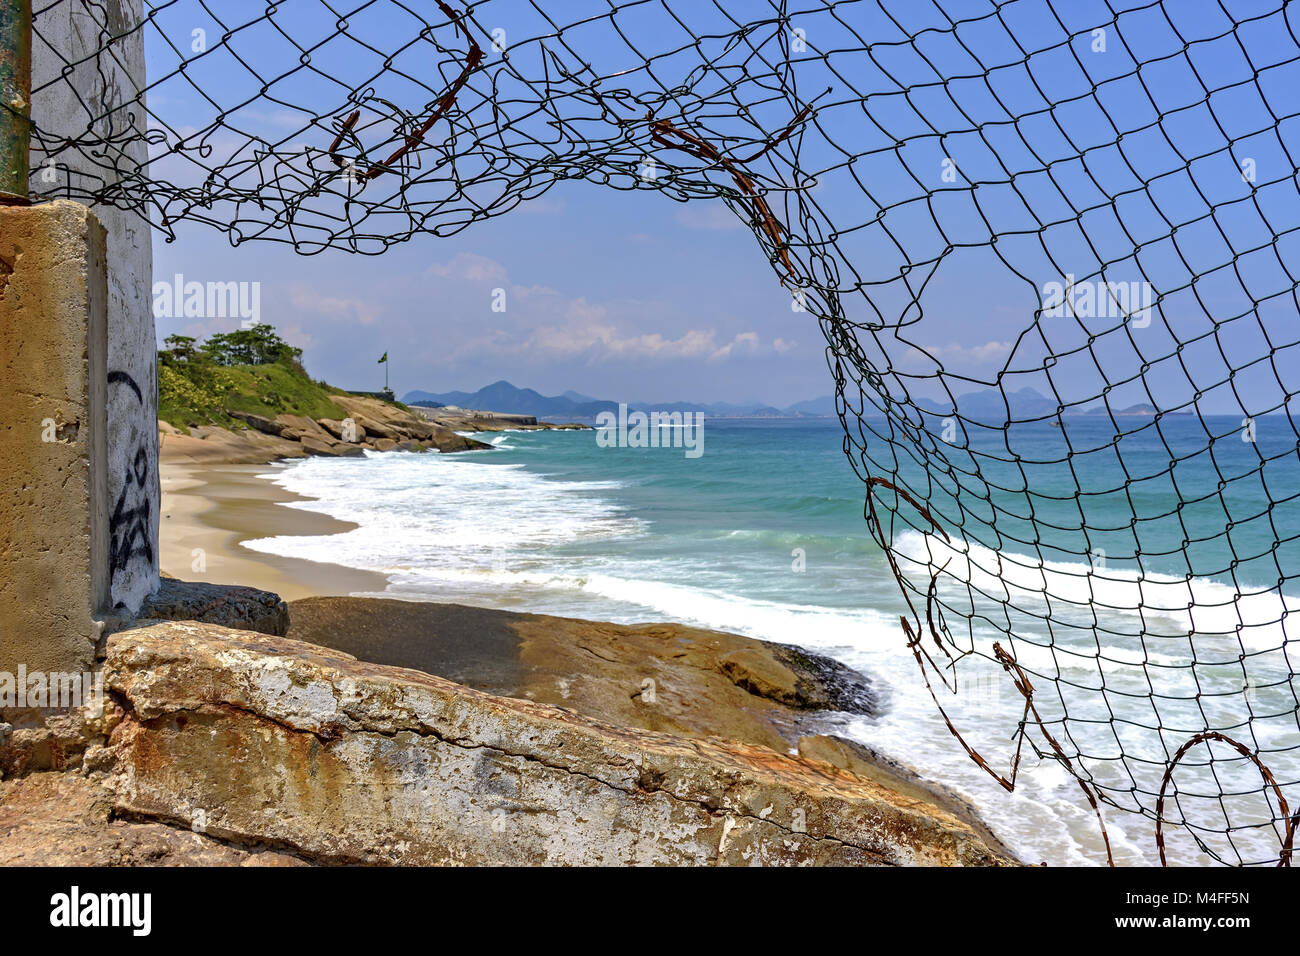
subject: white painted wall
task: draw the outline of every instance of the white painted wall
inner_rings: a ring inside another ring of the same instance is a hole
[[[159,507],[156,344],[151,295],[152,277],[151,229],[136,213],[99,204],[93,208],[108,232],[108,508],[111,532],[111,601],[133,613],[157,586]],[[142,139],[133,137],[148,122],[142,110],[121,110],[92,125],[92,119],[137,96],[145,83],[143,31],[130,29],[142,21],[142,0],[64,0],[37,14],[34,25],[32,119],[43,136],[87,141],[131,141],[123,149],[122,161],[109,158],[96,162],[82,157],[79,150],[51,148],[57,155],[53,184],[44,169],[47,157],[34,136],[31,158],[33,193],[64,196],[70,179],[76,189],[88,188],[88,177],[116,182],[112,168],[144,167],[148,152]],[[106,45],[106,37],[125,35],[97,55],[75,67],[68,76],[39,91],[71,63],[77,63]]]

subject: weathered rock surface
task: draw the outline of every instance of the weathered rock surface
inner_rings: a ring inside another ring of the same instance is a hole
[[[832,735],[815,735],[801,738],[798,743],[798,754],[808,759],[820,761],[885,786],[902,796],[923,803],[938,803],[955,816],[967,823],[987,845],[997,852],[1010,858],[1014,855],[988,827],[970,802],[946,786],[924,778],[913,768],[860,743]]]
[[[28,777],[0,782],[0,865],[83,866],[302,866],[304,861],[277,851],[240,848],[226,845],[204,835],[157,822],[137,822],[114,818],[112,796],[97,779],[74,773],[39,773]]]
[[[289,619],[287,604],[275,593],[250,587],[183,581],[164,575],[156,592],[147,599],[139,614],[140,619],[165,620],[188,620],[210,623],[236,629],[255,631],[275,636],[284,636],[288,631]]]
[[[873,713],[875,705],[868,680],[833,659],[789,647],[753,642],[760,647],[742,647],[727,654],[720,661],[720,670],[737,685],[752,694],[770,699],[791,707],[812,710],[835,710],[853,713]]]
[[[742,636],[666,623],[623,625],[447,604],[346,597],[320,597],[291,601],[289,637],[340,650],[369,662],[417,669],[498,695],[525,698],[566,708],[614,724],[696,738],[719,736],[786,752],[803,736],[833,730],[843,719],[828,710],[870,715],[877,712],[870,680],[833,660]],[[760,684],[753,675],[761,673],[780,693]],[[740,658],[748,662],[744,671],[727,666]]]
[[[244,422],[260,432],[278,437],[282,435],[285,427],[277,422],[260,415],[238,411],[229,411],[230,416]]]
[[[367,438],[366,430],[359,422],[353,421],[349,438],[349,431],[342,420],[328,419],[320,419],[318,423],[336,440],[353,442],[358,443],[365,442]]]
[[[344,653],[291,640],[176,621],[120,632],[109,639],[104,681],[123,711],[104,756],[114,766],[109,785],[117,812],[199,828],[218,838],[291,847],[309,859],[337,862],[527,864],[998,864],[1011,862],[991,849],[959,818],[828,764],[720,739],[687,739],[621,727],[537,702],[492,696],[428,674],[361,662]]]
[[[310,436],[304,436],[299,439],[301,445],[308,453],[319,456],[336,457],[359,457],[364,456],[364,448],[359,445],[355,445],[330,439],[326,440]]]
[[[311,437],[320,441],[327,442],[332,441],[332,436],[314,420],[305,416],[286,414],[279,414],[274,422],[281,427],[281,436],[295,440],[300,440],[304,437]]]
[[[6,708],[4,730],[0,737],[0,775],[7,778],[48,771],[62,771],[79,767],[87,749],[103,738],[107,731],[105,718],[82,709]]]

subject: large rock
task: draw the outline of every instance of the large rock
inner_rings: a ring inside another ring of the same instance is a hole
[[[314,420],[305,416],[286,414],[279,414],[274,423],[281,427],[281,436],[291,440],[300,440],[305,437],[310,437],[320,441],[327,442],[334,441],[333,437]]]
[[[181,830],[158,822],[138,822],[114,818],[112,797],[97,780],[74,773],[41,773],[0,783],[0,866],[302,866],[305,862],[274,850],[234,848],[197,832]]]
[[[310,436],[305,436],[300,439],[301,447],[311,455],[335,457],[357,457],[364,456],[364,449],[358,445],[354,445],[329,439],[320,439]]]
[[[720,739],[690,740],[622,728],[546,705],[490,695],[420,672],[362,663],[343,653],[281,638],[178,621],[122,632],[109,638],[104,680],[124,709],[110,739],[113,802],[120,815],[168,821],[223,838],[281,846],[322,861],[425,864],[1002,864],[1010,861],[989,849],[964,821],[827,764]]]
[[[481,450],[490,449],[494,446],[461,435],[449,428],[441,426],[433,426],[433,434],[427,441],[429,445],[437,448],[440,453],[447,453],[474,450]]]
[[[865,779],[876,781],[904,797],[927,803],[937,803],[970,826],[986,844],[997,852],[1010,858],[1013,854],[987,826],[969,800],[947,786],[924,778],[913,768],[858,742],[833,735],[814,735],[800,738],[796,751],[801,757],[826,763]]]
[[[365,428],[353,418],[350,431],[343,420],[327,419],[320,419],[319,424],[337,440],[359,444],[366,441],[367,435]]]
[[[257,414],[231,410],[226,411],[230,416],[243,422],[260,432],[277,437],[281,436],[285,426],[277,422]]]
[[[212,584],[201,582],[186,582],[163,575],[158,590],[146,600],[138,616],[142,619],[165,620],[190,620],[216,624],[226,627],[280,636],[287,634],[289,619],[287,604],[275,593],[245,586]]]
[[[421,670],[500,696],[521,697],[558,706],[613,724],[695,738],[723,737],[787,753],[801,737],[836,730],[845,720],[842,712],[869,717],[880,713],[869,678],[833,660],[742,636],[670,623],[626,625],[449,604],[356,597],[311,597],[291,602],[289,637],[339,650],[369,662]],[[788,696],[757,693],[723,671],[720,662],[744,657],[751,673],[761,671],[788,690]]]
[[[409,433],[405,428],[390,422],[381,422],[358,414],[354,419],[359,425],[364,426],[366,433],[382,438],[399,441],[409,438]]]

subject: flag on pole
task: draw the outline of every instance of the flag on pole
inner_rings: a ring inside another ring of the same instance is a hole
[[[387,363],[388,359],[388,354],[386,351],[376,364],[382,364]]]

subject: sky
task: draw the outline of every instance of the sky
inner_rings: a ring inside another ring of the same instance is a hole
[[[419,236],[375,258],[331,251],[306,258],[279,244],[247,243],[232,249],[221,234],[202,227],[189,227],[175,243],[155,242],[155,278],[261,282],[261,316],[302,349],[311,374],[346,387],[371,390],[384,384],[378,357],[387,351],[394,390],[471,391],[501,379],[550,395],[570,390],[620,401],[752,401],[784,404],[831,393],[821,334],[811,314],[792,312],[790,297],[773,277],[747,227],[728,213],[678,204],[658,195],[607,194],[588,184],[565,184],[506,216],[490,220],[448,240]],[[219,319],[158,319],[158,334],[204,335],[237,324]],[[494,289],[505,289],[505,311],[493,311]]]
[[[889,390],[933,397],[997,384],[1058,394],[1065,403],[1098,397],[1110,382],[1113,404],[1203,402],[1203,411],[1267,411],[1296,389],[1294,272],[1300,261],[1292,104],[1300,54],[1289,18],[1266,2],[1126,3],[1117,25],[1104,3],[1015,0],[998,8],[985,0],[789,4],[790,17],[748,37],[763,59],[728,41],[729,18],[772,18],[767,2],[639,3],[611,18],[605,0],[546,5],[576,23],[542,55],[532,36],[550,31],[540,7],[524,0],[491,0],[476,7],[473,29],[485,48],[496,25],[505,30],[508,61],[491,49],[456,101],[464,116],[435,125],[411,195],[427,200],[434,226],[457,214],[451,175],[483,175],[477,199],[530,160],[573,157],[572,137],[551,138],[557,115],[612,141],[601,173],[620,188],[529,172],[531,201],[449,235],[419,235],[374,257],[333,250],[303,256],[288,245],[254,239],[233,247],[223,231],[188,222],[155,243],[155,281],[260,282],[260,315],[300,348],[312,375],[355,390],[379,387],[385,351],[394,390],[471,391],[502,378],[550,395],[568,390],[617,401],[755,401],[780,406],[834,392],[822,332],[812,312],[794,310],[779,266],[745,221],[755,210],[708,196],[678,203],[668,190],[636,188],[637,161],[646,153],[682,168],[684,187],[730,182],[724,171],[699,172],[700,160],[612,130],[572,83],[547,112],[530,107],[521,78],[587,68],[668,110],[675,105],[744,155],[791,122],[801,102],[817,112],[755,166],[802,275],[832,276],[868,361],[889,372]],[[415,117],[456,75],[454,55],[433,60],[398,4],[355,2],[347,33],[394,57],[387,66],[338,33],[323,3],[305,0],[280,14],[274,31],[251,3],[222,26],[193,2],[168,6],[148,39],[151,111],[181,136],[198,136],[221,107],[233,127],[321,154],[358,88],[369,92],[358,142],[380,138],[380,95]],[[1035,320],[1050,282],[1073,277],[1149,285],[1159,304],[1152,322],[1102,315]],[[499,109],[509,114],[514,157],[492,174],[463,145]],[[173,67],[198,23],[216,48],[186,74],[217,103],[205,101]],[[227,331],[238,319],[160,316],[158,336]],[[217,155],[250,155],[222,129],[204,139]],[[465,44],[443,21],[435,34],[444,52]],[[312,70],[295,70],[301,54],[284,36],[312,49]],[[163,158],[154,171],[181,179],[184,164]],[[390,173],[368,186],[370,196],[397,188]],[[698,72],[701,51],[721,68]],[[1106,24],[1100,49],[1090,25]]]

